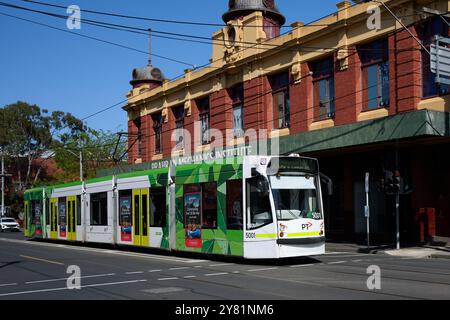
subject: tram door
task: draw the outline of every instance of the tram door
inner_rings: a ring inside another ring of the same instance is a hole
[[[149,217],[149,189],[138,189],[133,191],[133,198],[132,202],[133,212],[133,244],[137,246],[149,246],[149,223],[148,225]]]
[[[27,237],[28,235],[28,227],[29,209],[29,201],[25,201],[24,208],[23,222],[24,236]]]
[[[67,239],[72,241],[76,241],[77,240],[76,233],[76,218],[77,214],[76,209],[77,211],[76,201],[76,197],[74,196],[72,197],[68,197],[67,200],[67,206],[68,210],[67,219]]]
[[[50,200],[50,238],[53,239],[57,239],[58,237],[58,198],[54,198]]]

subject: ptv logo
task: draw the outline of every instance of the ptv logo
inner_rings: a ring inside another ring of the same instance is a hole
[[[306,223],[308,224],[302,224],[302,230],[306,230],[304,229],[308,230],[312,227],[312,223],[310,222]]]

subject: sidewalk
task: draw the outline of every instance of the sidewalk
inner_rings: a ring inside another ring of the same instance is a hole
[[[388,245],[372,246],[369,248],[366,246],[353,243],[330,242],[332,241],[326,243],[326,253],[356,253],[379,254],[385,254],[393,256],[409,258],[441,258],[450,259],[450,247],[425,245],[423,246],[407,247],[397,250],[394,245]]]

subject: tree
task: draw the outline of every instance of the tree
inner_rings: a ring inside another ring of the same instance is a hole
[[[1,150],[9,162],[8,168],[13,175],[15,192],[21,192],[33,185],[37,183],[46,161],[36,161],[39,159],[51,157],[51,147],[57,144],[62,145],[66,142],[79,138],[88,132],[88,128],[84,125],[82,121],[70,114],[59,111],[54,112],[49,115],[47,109],[42,109],[36,105],[31,105],[25,102],[19,101],[17,103],[11,104],[6,106],[0,110],[0,144]]]
[[[55,159],[58,167],[62,168],[64,172],[57,176],[58,180],[66,181],[79,180],[79,162],[80,152],[82,152],[83,162],[83,178],[86,179],[94,177],[98,169],[109,168],[115,166],[112,156],[115,150],[117,154],[123,154],[126,150],[126,145],[123,141],[117,144],[117,135],[109,131],[97,130],[88,129],[78,140],[74,137],[66,140],[64,144],[57,141],[53,147],[55,151]]]

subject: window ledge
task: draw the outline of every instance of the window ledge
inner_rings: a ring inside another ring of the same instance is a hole
[[[245,139],[242,135],[241,137],[236,137],[230,140],[229,140],[228,144],[229,146],[233,146],[245,144]]]
[[[196,147],[196,152],[200,152],[209,151],[211,150],[211,145],[209,144],[205,144],[207,145],[200,145]]]
[[[163,154],[161,153],[159,154],[157,154],[152,157],[153,162],[154,161],[158,160],[162,160],[163,158]]]
[[[357,120],[359,122],[376,119],[378,118],[387,117],[389,114],[389,110],[386,108],[378,108],[380,109],[376,109],[368,111],[364,111],[359,114]]]
[[[275,138],[290,135],[290,128],[284,128],[282,129],[273,129],[270,133],[270,138]]]
[[[420,102],[417,107],[418,110],[422,110],[424,109],[443,112],[448,111],[446,112],[450,111],[450,95],[444,95],[446,96],[442,96],[425,99]]]
[[[335,123],[333,119],[324,119],[326,120],[322,120],[314,122],[309,126],[309,130],[311,131],[318,130],[331,127],[334,127]]]
[[[171,157],[179,157],[184,156],[185,151],[184,148],[182,149],[172,151],[171,155],[173,156]]]

